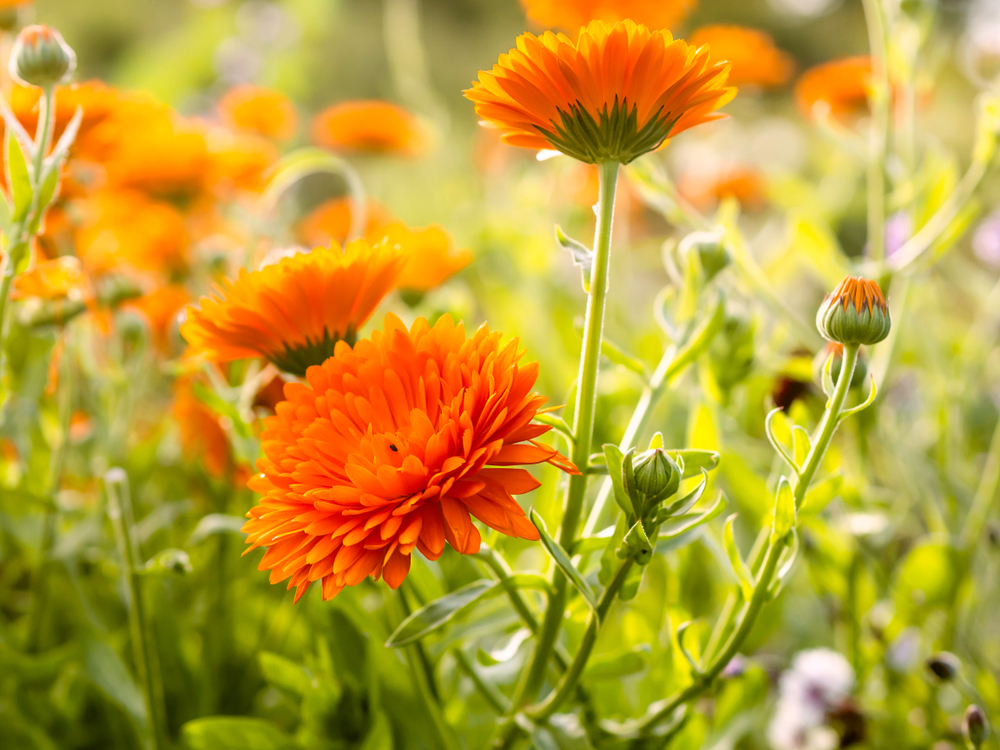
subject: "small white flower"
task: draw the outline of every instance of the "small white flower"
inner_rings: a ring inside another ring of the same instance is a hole
[[[849,663],[837,652],[825,648],[800,652],[795,658],[790,669],[781,678],[779,685],[779,697],[776,710],[768,729],[768,738],[774,750],[833,750],[839,742],[835,731],[826,726],[827,715],[837,709],[851,693],[855,685],[855,674]]]

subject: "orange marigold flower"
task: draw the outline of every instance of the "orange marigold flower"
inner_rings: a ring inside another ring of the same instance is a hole
[[[814,67],[806,71],[799,79],[795,88],[795,99],[802,113],[807,117],[812,117],[818,104],[825,105],[834,117],[842,118],[860,112],[867,107],[872,70],[871,59],[867,56],[859,56],[828,62]]]
[[[477,113],[489,124],[503,130],[502,140],[514,145],[538,149],[556,149],[584,162],[616,161],[625,164],[647,152],[661,148],[669,138],[693,126],[724,117],[715,111],[735,96],[735,89],[726,86],[728,65],[711,61],[708,48],[695,49],[682,40],[674,40],[669,31],[651,31],[628,20],[612,25],[597,20],[580,30],[576,43],[564,35],[546,31],[540,38],[528,33],[519,36],[516,47],[500,57],[492,72],[480,71],[479,78],[464,95],[475,103]]]
[[[331,359],[307,371],[307,383],[289,383],[275,416],[265,420],[259,473],[248,484],[263,496],[243,528],[251,548],[268,547],[258,569],[271,571],[271,583],[287,580],[299,599],[313,581],[321,581],[324,600],[372,575],[396,589],[406,576],[414,548],[433,561],[441,555],[446,542],[463,555],[480,549],[480,534],[469,516],[506,535],[537,541],[538,534],[513,496],[533,490],[541,484],[519,465],[549,462],[572,474],[577,471],[558,451],[535,440],[551,428],[531,422],[547,399],[532,391],[538,372],[537,362],[520,366],[516,339],[503,343],[500,334],[481,327],[471,338],[446,315],[432,327],[421,317],[409,328],[389,313],[381,331],[351,347],[342,342]]]
[[[397,281],[397,288],[423,292],[439,285],[469,264],[472,259],[472,251],[468,248],[457,248],[453,238],[444,228],[436,224],[421,228],[411,228],[398,221],[394,221],[370,237],[381,235],[388,244],[395,244],[407,249],[408,259]]]
[[[279,154],[274,144],[262,137],[246,133],[234,133],[222,129],[210,132],[206,142],[208,146],[208,163],[205,175],[209,183],[216,188],[216,193],[223,192],[229,187],[252,191],[262,191],[266,184],[265,173],[279,160]]]
[[[209,474],[221,478],[232,464],[232,452],[228,437],[219,420],[219,416],[195,395],[192,381],[188,378],[182,378],[175,381],[174,392],[173,416],[178,426],[181,446],[184,457],[189,461],[200,460]]]
[[[760,210],[766,202],[766,192],[763,177],[757,170],[748,167],[732,166],[718,171],[702,173],[696,170],[682,176],[678,181],[678,189],[682,196],[699,209],[707,209],[715,203],[726,198],[735,198],[746,210]]]
[[[891,313],[878,283],[860,276],[849,276],[844,278],[830,294],[825,297],[817,312],[816,321],[819,331],[826,340],[848,345],[873,345],[885,339],[891,330]]]
[[[326,246],[334,242],[342,244],[346,241],[351,229],[352,217],[352,201],[348,198],[338,197],[323,202],[307,214],[298,225],[298,238],[307,246]],[[393,216],[383,207],[370,199],[366,204],[366,211],[364,235],[370,238],[383,228],[393,221]]]
[[[331,106],[318,113],[312,122],[312,136],[314,141],[320,145],[339,151],[395,154],[405,156],[418,156],[425,153],[429,144],[426,132],[413,115],[402,107],[386,101],[367,100],[342,102]]]
[[[709,25],[698,29],[690,36],[690,43],[696,47],[707,45],[711,48],[713,58],[730,62],[729,83],[738,86],[753,84],[767,88],[776,88],[788,82],[794,69],[794,62],[790,55],[777,48],[769,35],[759,30],[735,25]]]
[[[672,28],[694,9],[697,0],[521,0],[526,13],[533,20],[543,27],[556,27],[574,31],[594,20],[613,23],[629,19],[653,29]]]
[[[339,245],[296,253],[254,272],[241,271],[236,282],[225,281],[216,298],[202,297],[198,307],[189,307],[180,333],[193,350],[214,361],[227,361],[264,356],[284,371],[301,376],[309,366],[319,364],[333,354],[335,344],[342,340],[353,346],[358,331],[393,286],[406,261],[406,253],[401,248],[383,243],[375,246],[359,239],[342,250]]]
[[[15,278],[10,296],[13,300],[33,297],[47,300],[70,299],[90,300],[92,294],[88,280],[78,259],[72,256],[64,256],[49,260],[36,261],[33,267]]]
[[[248,84],[232,87],[220,100],[219,107],[224,119],[232,126],[278,140],[286,140],[295,134],[298,119],[295,107],[287,97],[278,91]]]

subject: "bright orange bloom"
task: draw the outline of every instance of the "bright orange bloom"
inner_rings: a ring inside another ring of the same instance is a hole
[[[731,66],[728,83],[738,86],[753,84],[767,88],[776,88],[788,82],[794,69],[794,62],[791,56],[777,48],[769,35],[759,30],[735,25],[709,25],[698,29],[690,36],[690,44],[696,47],[709,45],[714,59],[728,61]]]
[[[674,26],[691,12],[696,4],[696,0],[521,0],[527,15],[541,26],[562,28],[573,32],[593,20],[614,23],[629,19],[653,29],[670,28]]]
[[[439,285],[469,264],[472,259],[472,251],[467,248],[457,248],[453,238],[444,228],[436,224],[421,228],[411,228],[396,220],[371,236],[382,236],[388,244],[394,244],[407,249],[408,260],[397,281],[397,288],[423,292]]]
[[[317,114],[312,123],[312,138],[319,145],[339,151],[395,154],[405,156],[418,156],[426,152],[429,144],[426,132],[411,113],[399,106],[385,101],[368,100],[343,102],[331,106]]]
[[[244,84],[230,89],[221,99],[219,105],[220,110],[227,122],[237,128],[278,140],[286,140],[295,134],[298,119],[295,107],[289,99],[279,92],[270,89]]]
[[[816,110],[816,105],[822,103],[829,107],[830,114],[839,119],[863,111],[867,106],[872,70],[871,59],[867,56],[857,56],[828,62],[809,69],[800,77],[795,88],[795,98],[800,109],[806,117],[811,117]]]
[[[37,261],[32,268],[16,277],[10,295],[12,299],[21,299],[31,297],[52,300],[72,298],[84,300],[89,299],[92,295],[88,280],[78,259],[72,256],[65,256],[49,260]]]
[[[547,399],[532,391],[538,372],[537,363],[520,366],[516,339],[505,343],[484,325],[471,338],[446,315],[432,327],[421,317],[409,329],[391,313],[384,319],[384,329],[352,347],[339,343],[333,358],[307,372],[307,383],[288,384],[276,415],[265,420],[259,473],[250,482],[251,489],[264,495],[243,528],[251,548],[268,547],[258,569],[271,571],[271,583],[287,580],[299,599],[312,582],[321,581],[324,600],[372,575],[396,589],[406,576],[414,548],[433,561],[441,555],[446,542],[463,555],[479,551],[481,535],[469,516],[506,535],[535,541],[540,537],[513,496],[534,490],[540,483],[519,465],[548,462],[574,474],[577,470],[554,449],[535,441],[551,428],[531,422]]]
[[[334,242],[342,244],[346,241],[351,229],[352,217],[352,203],[350,199],[338,197],[323,202],[303,218],[298,227],[298,237],[307,247],[326,246]],[[393,221],[393,216],[383,207],[370,199],[366,204],[366,214],[364,235],[369,238]]]
[[[12,8],[15,7],[28,4],[34,0],[0,0],[0,9]]]
[[[475,103],[478,115],[503,132],[502,139],[509,144],[537,149],[557,149],[588,164],[611,160],[628,163],[640,155],[662,147],[668,138],[693,126],[724,117],[715,111],[735,96],[735,89],[726,86],[728,65],[711,61],[708,48],[695,49],[682,40],[673,40],[669,31],[652,31],[627,20],[612,26],[597,20],[581,30],[576,43],[564,35],[546,32],[540,37],[527,33],[518,38],[516,48],[501,56],[491,72],[481,71],[478,79],[464,95]]]
[[[393,286],[406,261],[406,252],[399,247],[358,240],[341,249],[339,245],[294,254],[254,272],[241,271],[236,282],[225,281],[216,298],[202,297],[198,307],[189,307],[180,332],[193,351],[215,361],[227,361],[264,356],[284,371],[302,376],[310,365],[319,364],[333,354],[335,344],[341,340],[353,345],[358,331]]]
[[[221,478],[232,463],[232,452],[228,437],[219,420],[219,416],[195,395],[192,381],[186,377],[175,381],[174,392],[173,416],[178,426],[182,452],[188,461],[200,460],[209,474]]]
[[[212,131],[206,141],[208,148],[208,163],[205,176],[209,185],[215,188],[215,193],[225,194],[228,187],[257,192],[263,190],[266,184],[265,174],[279,159],[279,152],[271,142],[262,137],[246,133],[234,133],[227,131]]]

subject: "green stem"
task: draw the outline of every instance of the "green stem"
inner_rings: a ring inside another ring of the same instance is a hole
[[[113,468],[104,475],[108,505],[107,511],[112,521],[120,560],[125,572],[125,579],[129,597],[129,626],[136,672],[142,689],[147,715],[147,728],[146,750],[159,750],[166,747],[165,722],[165,712],[162,689],[158,679],[158,665],[143,601],[140,576],[141,560],[138,544],[134,537],[134,524],[127,476],[121,468]]]
[[[575,438],[570,458],[577,467],[585,467],[590,456],[596,401],[596,390],[609,274],[613,216],[619,166],[618,162],[604,162],[599,165],[599,193],[594,248],[594,261],[591,273],[577,388],[573,432]],[[516,691],[513,703],[516,708],[533,699],[541,687],[564,615],[567,595],[567,580],[557,568],[554,573],[554,590],[550,595],[532,659]],[[583,473],[570,477],[565,509],[560,529],[559,540],[564,549],[572,548],[583,509],[588,476]]]
[[[416,655],[416,660],[423,673],[423,680],[426,691],[437,705],[441,706],[441,697],[433,665],[422,642],[418,640],[406,648]],[[405,618],[413,613],[405,593],[405,587],[401,586],[398,591],[400,604]]]
[[[960,536],[960,550],[972,550],[980,538],[990,511],[1000,491],[1000,420],[994,431],[979,484]]]
[[[789,534],[770,543],[751,596],[745,607],[739,624],[722,649],[699,678],[638,723],[639,732],[645,737],[660,721],[673,715],[677,708],[703,693],[736,655],[752,630],[761,611],[771,597],[770,589],[783,552],[788,543]],[[846,345],[844,351],[843,365],[833,394],[814,434],[813,445],[793,491],[796,508],[800,508],[810,484],[823,458],[838,424],[856,367],[859,347],[855,345]]]
[[[54,108],[54,87],[48,86],[43,89],[42,96],[40,100],[40,111],[35,140],[35,152],[33,156],[33,163],[34,173],[33,178],[36,195],[41,186],[42,169],[53,131],[54,122],[52,116]]]
[[[590,615],[586,630],[572,662],[556,687],[540,705],[526,712],[534,720],[543,721],[556,712],[573,693],[586,665],[597,639],[601,625],[634,563],[633,558],[626,558],[619,566],[617,571],[602,595],[594,612]]]
[[[459,666],[470,678],[482,696],[499,715],[505,715],[511,708],[509,701],[491,684],[485,681],[471,661],[460,648],[454,648],[453,652]]]
[[[868,29],[870,51],[872,59],[872,92],[870,97],[871,121],[867,177],[868,185],[868,237],[870,257],[878,264],[885,259],[885,190],[884,167],[889,124],[889,105],[891,97],[887,75],[887,52],[884,20],[879,0],[862,0]]]

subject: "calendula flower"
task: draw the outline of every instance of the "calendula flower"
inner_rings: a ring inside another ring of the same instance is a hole
[[[344,244],[351,230],[353,217],[352,202],[349,198],[337,197],[323,202],[308,213],[300,222],[297,231],[300,241],[307,246],[325,246],[335,242]],[[365,237],[371,238],[380,230],[392,222],[393,218],[386,209],[374,201],[368,200],[365,205],[365,225],[363,231]]]
[[[842,118],[864,110],[867,106],[872,69],[870,56],[858,56],[833,61],[819,65],[808,70],[801,76],[795,87],[795,96],[797,104],[805,116],[812,117],[817,111],[817,105],[828,108],[829,113],[835,117]]]
[[[215,297],[202,297],[198,307],[189,307],[180,332],[193,351],[213,361],[227,361],[264,356],[282,370],[301,376],[310,366],[319,364],[332,355],[338,341],[354,344],[358,330],[393,286],[406,261],[406,252],[401,247],[358,240],[341,249],[339,245],[293,254],[253,272],[242,270],[235,282],[225,281]]]
[[[711,48],[713,58],[730,62],[729,83],[738,86],[752,84],[767,88],[776,88],[788,82],[794,69],[794,62],[790,55],[777,48],[769,35],[759,30],[735,25],[709,25],[698,29],[690,36],[690,43],[696,47],[707,45]]]
[[[12,299],[21,299],[30,297],[48,300],[70,299],[89,300],[92,296],[90,285],[79,260],[71,255],[48,260],[37,261],[32,268],[16,277],[10,295]]]
[[[891,314],[878,283],[859,276],[855,277],[848,276],[825,298],[817,313],[816,322],[821,335],[828,340],[842,344],[863,345],[872,345],[885,339],[891,329]]]
[[[425,152],[428,146],[427,134],[413,115],[405,109],[388,101],[367,100],[343,102],[333,105],[318,113],[312,122],[312,137],[317,144],[338,151],[418,156]]]
[[[716,170],[693,170],[683,175],[678,181],[678,189],[682,196],[698,208],[704,209],[725,198],[735,198],[745,209],[754,210],[761,209],[766,201],[765,184],[762,176],[757,170],[742,166],[730,166]]]
[[[556,27],[574,31],[594,20],[614,23],[627,19],[654,29],[673,27],[693,10],[697,0],[520,0],[528,17],[544,27]]]
[[[195,395],[192,381],[188,378],[182,378],[175,381],[172,414],[178,426],[182,452],[188,461],[200,460],[209,474],[216,477],[223,476],[232,463],[232,452],[228,437],[220,423],[219,416]]]
[[[225,120],[234,127],[277,140],[285,140],[292,137],[296,132],[298,117],[295,107],[289,99],[282,93],[266,88],[245,84],[229,89],[219,102],[219,108]]]
[[[369,236],[381,236],[384,242],[407,248],[407,261],[396,283],[397,288],[423,292],[439,285],[469,264],[472,259],[472,251],[467,248],[457,248],[452,236],[438,224],[422,228],[411,228],[399,221],[395,221]]]
[[[237,133],[222,130],[210,132],[206,140],[208,151],[208,161],[205,174],[208,184],[216,195],[225,195],[228,190],[232,188],[257,192],[263,190],[267,182],[265,174],[279,159],[279,153],[274,144],[263,137],[247,133]]]
[[[540,538],[514,497],[540,485],[521,465],[548,462],[574,474],[576,470],[558,451],[535,441],[551,428],[531,423],[546,399],[532,391],[538,372],[537,364],[520,365],[516,339],[503,343],[501,335],[483,326],[471,338],[446,315],[432,327],[421,317],[409,328],[389,313],[382,330],[350,347],[341,342],[332,358],[307,372],[307,382],[288,384],[276,415],[265,420],[259,471],[249,486],[263,497],[243,528],[251,548],[268,547],[258,569],[271,571],[271,583],[286,581],[299,599],[311,583],[320,581],[324,600],[372,575],[396,589],[407,574],[414,549],[433,561],[442,554],[446,542],[465,555],[480,549],[480,535],[471,517],[506,535],[532,540]]]
[[[587,163],[615,161],[625,164],[647,152],[661,148],[668,138],[693,126],[723,117],[715,111],[735,96],[735,89],[726,86],[727,64],[712,62],[708,48],[695,49],[682,40],[674,40],[668,31],[652,31],[628,20],[612,25],[596,20],[581,30],[575,42],[564,35],[547,32],[538,38],[528,32],[518,38],[516,47],[501,57],[491,72],[481,71],[478,79],[464,95],[475,103],[477,113],[489,124],[500,129],[505,143],[529,148],[558,150]]]

